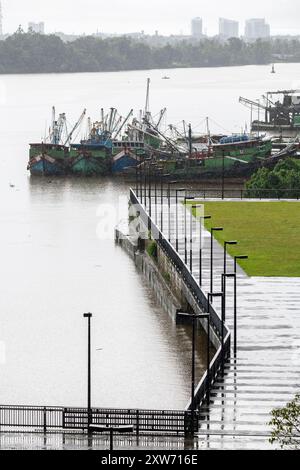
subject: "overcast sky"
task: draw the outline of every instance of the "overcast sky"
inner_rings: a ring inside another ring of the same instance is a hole
[[[244,19],[251,17],[264,17],[271,25],[272,34],[300,34],[300,0],[252,0],[248,2],[241,0],[112,0],[0,0],[2,3],[4,32],[14,32],[20,24],[26,29],[29,21],[44,21],[46,25],[46,32],[62,31],[68,33],[90,33],[98,31],[111,32],[130,32],[143,30],[147,33],[152,33],[156,30],[163,34],[180,33],[188,34],[190,30],[190,21],[192,17],[199,16],[203,18],[204,28],[210,36],[218,32],[218,18],[223,17],[240,20],[242,24],[241,34],[244,29]]]

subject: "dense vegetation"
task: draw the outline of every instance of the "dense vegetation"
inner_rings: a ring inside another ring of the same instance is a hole
[[[246,184],[249,196],[254,197],[259,197],[263,195],[267,197],[274,197],[289,198],[300,197],[300,160],[291,158],[280,162],[272,169],[262,168],[257,171]]]
[[[239,39],[232,38],[227,43],[222,43],[215,39],[207,39],[195,44],[183,41],[173,45],[168,45],[161,47],[152,47],[144,43],[124,37],[117,38],[101,39],[94,37],[83,37],[69,43],[65,43],[58,37],[54,35],[42,35],[31,32],[25,34],[20,28],[15,34],[0,42],[0,73],[36,73],[87,72],[182,67],[222,66],[256,64],[266,64],[272,62],[274,54],[283,55],[288,61],[300,61],[300,41],[287,41],[283,40],[269,41],[259,40],[252,44],[248,44]]]

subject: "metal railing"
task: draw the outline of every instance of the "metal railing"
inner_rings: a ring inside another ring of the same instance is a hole
[[[207,312],[208,300],[198,283],[180,256],[158,227],[154,222],[140,202],[134,191],[130,189],[130,200],[137,210],[144,225],[149,229],[153,236],[180,276],[192,295],[197,304],[203,312]],[[220,370],[223,360],[230,356],[231,346],[231,335],[229,330],[212,306],[210,305],[209,309],[210,317],[210,324],[217,336],[221,340],[223,332],[224,340],[224,346],[219,348],[210,364],[210,371],[205,373],[197,388],[195,395],[195,404],[200,405],[205,399],[207,391],[215,380]],[[185,410],[190,410],[192,405],[190,401]],[[208,379],[210,382],[208,385]]]
[[[0,430],[2,427],[21,430],[25,431],[29,428],[34,428],[45,432],[49,429],[63,429],[63,408],[57,407],[46,407],[24,406],[0,406]]]
[[[23,406],[0,406],[0,430],[19,432],[28,432],[73,431],[81,432],[88,429],[88,412],[87,408],[45,407]],[[151,410],[105,409],[97,408],[93,408],[91,413],[92,417],[91,425],[99,425],[103,427],[108,427],[133,426],[135,432],[137,436],[157,435],[172,436],[184,436],[190,429],[191,418],[189,412],[185,411],[167,410],[168,411]],[[198,427],[198,420],[195,420],[195,431]]]
[[[253,189],[237,188],[238,189],[230,188],[211,188],[189,189],[187,192],[192,195],[196,196],[205,200],[210,198],[217,199],[235,199],[242,200],[246,199],[267,200],[271,199],[272,200],[300,200],[300,189],[263,189],[257,188]]]

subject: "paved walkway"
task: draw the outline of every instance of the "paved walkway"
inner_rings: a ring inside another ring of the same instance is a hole
[[[272,448],[269,442],[270,432],[270,412],[276,407],[282,407],[300,391],[300,278],[250,278],[239,268],[238,291],[238,351],[236,359],[232,356],[225,369],[225,376],[220,378],[213,388],[210,407],[201,408],[201,426],[199,434],[201,448],[214,449],[259,449]],[[204,230],[203,243],[203,288],[205,293],[210,292],[210,233]],[[221,274],[223,270],[223,247],[214,240],[214,281],[215,291],[221,291]],[[228,279],[226,315],[227,324],[233,333],[233,281]],[[193,264],[195,268],[194,273],[196,280],[199,275],[199,238],[194,240]],[[168,237],[168,213],[165,208],[164,221],[164,233]],[[233,259],[228,257],[227,272],[233,272]],[[184,242],[181,236],[179,252],[184,260]],[[175,228],[172,222],[171,241],[175,246]],[[184,209],[180,207],[179,218],[183,227]],[[217,313],[221,311],[219,301],[215,299],[214,303]],[[199,224],[195,224],[194,231],[199,231]]]

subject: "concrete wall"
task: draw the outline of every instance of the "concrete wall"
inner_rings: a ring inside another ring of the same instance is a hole
[[[151,288],[159,305],[175,320],[178,311],[201,314],[202,312],[196,302],[192,294],[169,259],[165,254],[163,250],[157,247],[157,260],[152,259],[146,251],[139,251],[136,238],[124,235],[118,228],[116,231],[116,243],[121,246],[134,261],[139,272],[142,273],[147,283]],[[219,340],[212,327],[210,333],[212,345],[218,350],[220,344]],[[206,333],[207,331],[207,320],[199,320]]]

